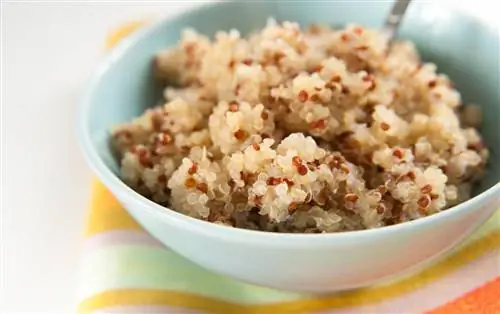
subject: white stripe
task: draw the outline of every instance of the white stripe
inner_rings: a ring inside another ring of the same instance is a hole
[[[105,249],[113,246],[120,245],[142,245],[150,247],[154,247],[163,248],[166,250],[168,249],[160,243],[160,242],[144,231],[135,230],[131,231],[127,230],[115,230],[102,233],[96,234],[92,236],[85,239],[83,250],[84,254],[90,254],[93,250],[100,249]]]

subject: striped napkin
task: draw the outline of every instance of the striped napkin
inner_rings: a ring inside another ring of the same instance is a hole
[[[141,228],[128,214],[104,186],[97,179],[93,184],[89,218],[86,224],[78,313],[156,313],[267,313],[271,314],[288,313],[346,313],[430,313],[434,314],[455,313],[500,313],[500,210],[483,226],[444,259],[418,273],[399,281],[338,294],[315,296],[255,286],[212,273],[192,263],[164,247]],[[139,27],[141,23],[130,23],[117,30],[108,38],[107,47],[111,47],[121,38]]]

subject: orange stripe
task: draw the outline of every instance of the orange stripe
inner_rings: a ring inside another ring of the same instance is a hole
[[[479,313],[489,314],[500,313],[500,277],[497,278],[474,290],[457,299],[454,301],[429,312],[427,314],[481,314]]]

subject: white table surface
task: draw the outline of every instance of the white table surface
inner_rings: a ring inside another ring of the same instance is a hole
[[[89,182],[91,175],[80,154],[75,135],[75,123],[79,92],[102,53],[106,34],[122,22],[147,16],[172,15],[197,4],[192,1],[159,1],[139,4],[130,2],[93,1],[37,3],[19,3],[22,1],[3,1],[1,10],[2,40],[1,166],[1,194],[0,313],[73,313],[76,305],[75,299],[78,276],[78,264],[81,251],[82,233],[89,193]],[[456,5],[479,14],[484,18],[495,22],[494,10],[480,9],[487,6],[483,0],[454,1]]]

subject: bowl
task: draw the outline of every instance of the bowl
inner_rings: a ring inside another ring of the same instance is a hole
[[[498,48],[499,42],[496,29],[466,15],[430,3],[413,3],[402,25],[400,36],[414,41],[425,59],[437,63],[440,71],[449,74],[465,100],[480,104],[486,113],[481,131],[491,150],[491,157],[485,178],[475,192],[476,196],[462,204],[438,214],[410,222],[378,229],[328,234],[277,234],[226,227],[191,218],[154,203],[135,192],[119,179],[119,165],[110,148],[109,127],[139,115],[149,106],[156,105],[161,98],[161,89],[152,76],[151,61],[156,52],[176,43],[183,28],[192,27],[210,36],[218,30],[235,28],[244,33],[262,28],[268,17],[296,21],[304,25],[321,22],[338,25],[354,22],[373,27],[380,27],[392,3],[327,2],[307,2],[299,3],[279,1],[256,2],[236,1],[205,5],[174,18],[157,22],[125,39],[109,53],[95,72],[85,93],[79,117],[79,138],[86,159],[98,177],[137,221],[152,235],[172,250],[207,269],[251,283],[290,290],[321,292],[344,290],[366,286],[410,272],[431,262],[465,238],[488,219],[500,204],[500,176],[498,124],[500,113]]]

